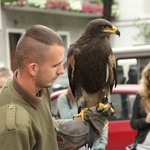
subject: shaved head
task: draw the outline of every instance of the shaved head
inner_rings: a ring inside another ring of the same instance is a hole
[[[48,51],[50,46],[54,45],[63,46],[63,42],[62,39],[56,32],[49,28],[45,26],[39,25],[34,25],[32,26],[26,30],[25,34],[23,35],[22,36],[18,42],[16,49],[16,58],[19,70],[20,69],[24,69],[25,65],[28,63],[37,62],[35,63],[41,64],[45,62],[48,58]]]

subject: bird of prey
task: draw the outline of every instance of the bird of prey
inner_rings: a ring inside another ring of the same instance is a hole
[[[111,48],[111,46],[109,42],[108,37],[110,34],[116,34],[120,36],[120,33],[118,29],[110,22],[104,19],[102,19],[98,18],[93,20],[88,23],[84,33],[81,36],[75,43],[71,44],[68,50],[67,59],[67,67],[68,73],[69,83],[72,93],[74,96],[77,102],[78,106],[82,106],[86,109],[83,109],[82,113],[80,114],[83,120],[83,113],[90,107],[95,106],[99,104],[101,105],[104,99],[105,100],[110,101],[110,95],[112,91],[113,86],[116,86],[117,82],[116,72],[115,74],[116,64],[115,57]]]

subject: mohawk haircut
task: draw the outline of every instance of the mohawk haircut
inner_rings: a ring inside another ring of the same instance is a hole
[[[18,68],[23,69],[27,63],[34,62],[41,64],[45,62],[48,58],[48,52],[49,46],[56,45],[60,46],[64,46],[62,38],[56,32],[49,28],[45,26],[41,25],[34,25],[32,26],[26,30],[25,34],[23,35],[22,36],[18,42],[16,49],[16,58],[18,66]]]

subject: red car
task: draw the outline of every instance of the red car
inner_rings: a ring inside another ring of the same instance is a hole
[[[135,136],[137,132],[130,127],[130,119],[132,115],[132,109],[135,98],[137,93],[139,89],[139,86],[137,85],[125,84],[119,84],[121,85],[117,85],[117,87],[113,89],[113,92],[111,96],[111,100],[113,105],[115,109],[115,113],[109,117],[109,123],[108,140],[108,144],[106,148],[106,150],[125,150],[125,147],[133,142]],[[52,112],[52,113],[54,116],[58,113],[56,111],[57,103],[57,98],[61,93],[65,92],[65,90],[61,90],[51,94]]]

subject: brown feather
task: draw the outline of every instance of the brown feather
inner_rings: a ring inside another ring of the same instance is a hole
[[[105,96],[109,98],[110,98],[110,93],[114,84],[116,83],[116,76],[114,72],[114,71],[116,67],[115,62],[115,58],[112,51],[111,46],[107,37],[114,32],[113,26],[109,21],[102,19],[95,19],[88,23],[87,27],[85,31],[82,35],[76,42],[72,44],[68,50],[67,60],[68,62],[68,72],[69,82],[72,92],[75,97],[77,102],[81,104],[86,100],[86,106],[89,107],[94,106],[100,102],[102,102],[102,100]],[[116,33],[119,33],[118,29]],[[105,33],[104,30],[107,29]],[[108,30],[111,32],[107,32]]]

